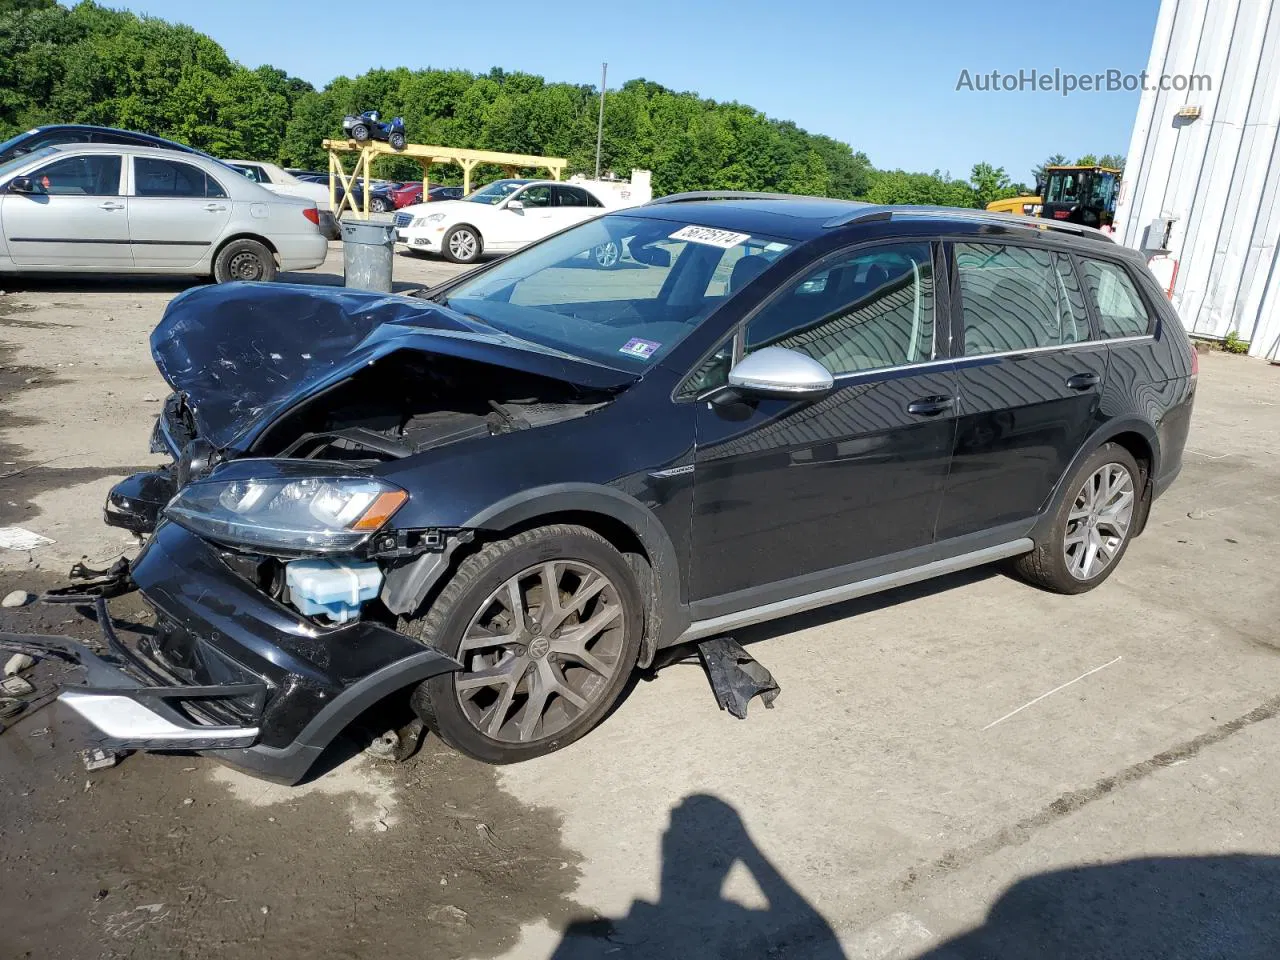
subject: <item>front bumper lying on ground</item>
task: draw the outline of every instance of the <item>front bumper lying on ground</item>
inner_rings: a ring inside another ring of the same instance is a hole
[[[200,751],[265,778],[289,784],[301,779],[324,748],[357,716],[386,697],[436,675],[460,668],[456,661],[380,624],[363,621],[336,628],[323,628],[273,600],[231,569],[213,546],[174,524],[161,524],[130,570],[132,581],[156,612],[156,629],[129,645],[116,633],[103,599],[84,598],[95,604],[106,647],[102,655],[69,638],[0,634],[0,647],[75,660],[85,667],[88,686],[64,688],[59,698],[96,727],[104,747]]]

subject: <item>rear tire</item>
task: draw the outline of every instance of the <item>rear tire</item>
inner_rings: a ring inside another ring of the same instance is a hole
[[[370,201],[370,212],[379,214],[389,212],[392,208],[391,204],[385,198],[379,197],[373,197]]]
[[[405,150],[406,145],[406,138],[402,133],[394,132],[389,135],[389,144],[391,148],[397,151]]]
[[[218,253],[215,259],[213,272],[214,280],[219,283],[235,281],[251,281],[270,282],[275,280],[277,273],[276,263],[273,255],[267,247],[259,241],[248,239],[239,239],[226,244]]]
[[[370,131],[367,125],[361,123],[353,125],[350,131],[350,137],[354,140],[362,143],[370,140]]]
[[[1111,575],[1127,550],[1139,518],[1145,478],[1140,467],[1128,450],[1115,443],[1107,443],[1092,454],[1075,472],[1064,487],[1065,492],[1053,513],[1048,533],[1032,552],[1018,557],[1013,564],[1018,575],[1030,583],[1056,593],[1079,594],[1097,587]]]
[[[643,624],[643,603],[634,575],[623,557],[607,540],[585,527],[559,524],[536,528],[487,545],[465,560],[423,616],[402,626],[402,630],[464,663],[464,670],[425,680],[412,694],[411,703],[425,723],[450,746],[478,760],[498,764],[516,762],[553,752],[583,737],[611,710],[625,687],[637,661]],[[547,604],[548,584],[554,584],[555,599]]]

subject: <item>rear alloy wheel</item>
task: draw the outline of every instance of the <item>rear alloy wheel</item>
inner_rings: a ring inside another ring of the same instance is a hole
[[[389,144],[391,148],[397,151],[405,150],[406,145],[406,138],[402,133],[394,132],[389,135]]]
[[[235,281],[258,281],[269,282],[275,279],[277,271],[274,256],[264,244],[255,240],[244,239],[233,241],[221,249],[215,259],[214,268],[214,280],[220,283]]]
[[[551,752],[577,740],[595,726],[618,699],[635,665],[642,626],[641,599],[627,561],[604,539],[582,527],[558,525],[538,528],[487,546],[466,560],[417,626],[419,637],[463,663],[463,670],[427,680],[413,693],[413,705],[421,717],[446,743],[479,760],[494,763],[514,762]]]
[[[370,132],[368,126],[362,123],[359,123],[352,126],[350,133],[350,138],[358,142],[364,142],[370,140]]]
[[[385,213],[390,211],[392,207],[389,201],[382,197],[373,197],[370,201],[370,211],[374,213]]]
[[[1113,571],[1128,547],[1140,504],[1143,474],[1133,456],[1121,446],[1109,442],[1097,451],[1079,468],[1066,487],[1067,492],[1055,511],[1051,534],[1030,553],[1017,559],[1015,567],[1025,579],[1055,592],[1071,594],[1084,592],[1102,583]]]
[[[442,247],[446,257],[453,262],[467,264],[475,262],[481,254],[482,244],[479,235],[471,226],[454,226],[445,236]]]

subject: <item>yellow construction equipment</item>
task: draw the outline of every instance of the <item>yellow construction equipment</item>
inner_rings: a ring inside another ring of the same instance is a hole
[[[502,166],[509,176],[514,176],[522,169],[546,169],[553,180],[560,180],[569,162],[564,158],[515,154],[409,143],[401,150],[394,150],[389,144],[379,141],[331,140],[326,138],[322,144],[329,153],[330,195],[330,209],[339,217],[345,208],[360,218],[369,219],[370,173],[372,160],[380,156],[411,157],[419,161],[423,171],[423,199],[429,195],[431,167],[436,164],[455,163],[463,169],[464,193],[471,193],[471,172],[478,163]],[[358,153],[350,175],[346,174],[342,154]],[[354,200],[354,185],[362,179],[361,204],[359,209]],[[342,190],[341,200],[336,196],[340,185]]]
[[[1045,196],[1022,196],[990,202],[985,208],[990,211],[1029,215],[1071,222],[1104,229],[1112,225],[1122,170],[1099,166],[1062,165],[1045,167],[1045,180],[1041,186]]]

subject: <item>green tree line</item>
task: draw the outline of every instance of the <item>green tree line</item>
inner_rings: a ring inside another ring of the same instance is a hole
[[[321,90],[270,65],[249,69],[233,61],[215,40],[188,27],[84,2],[69,8],[48,0],[0,0],[0,138],[44,123],[81,122],[142,130],[181,141],[219,156],[273,160],[288,166],[326,168],[322,139],[340,136],[343,115],[371,108],[404,117],[411,141],[460,147],[566,157],[572,173],[594,170],[598,89],[590,85],[550,83],[537,76],[495,68],[481,75],[461,70],[374,69],[354,78],[337,77]],[[718,102],[636,78],[607,93],[602,149],[602,166],[624,176],[633,168],[650,169],[656,194],[698,189],[764,190],[899,203],[982,206],[993,200],[1029,191],[999,167],[979,162],[964,180],[939,171],[927,173],[875,169],[866,154],[832,138],[811,133],[742,104]],[[390,157],[378,161],[377,174],[393,179],[412,179],[422,175],[415,160]],[[457,180],[457,168],[441,167],[437,172]]]

